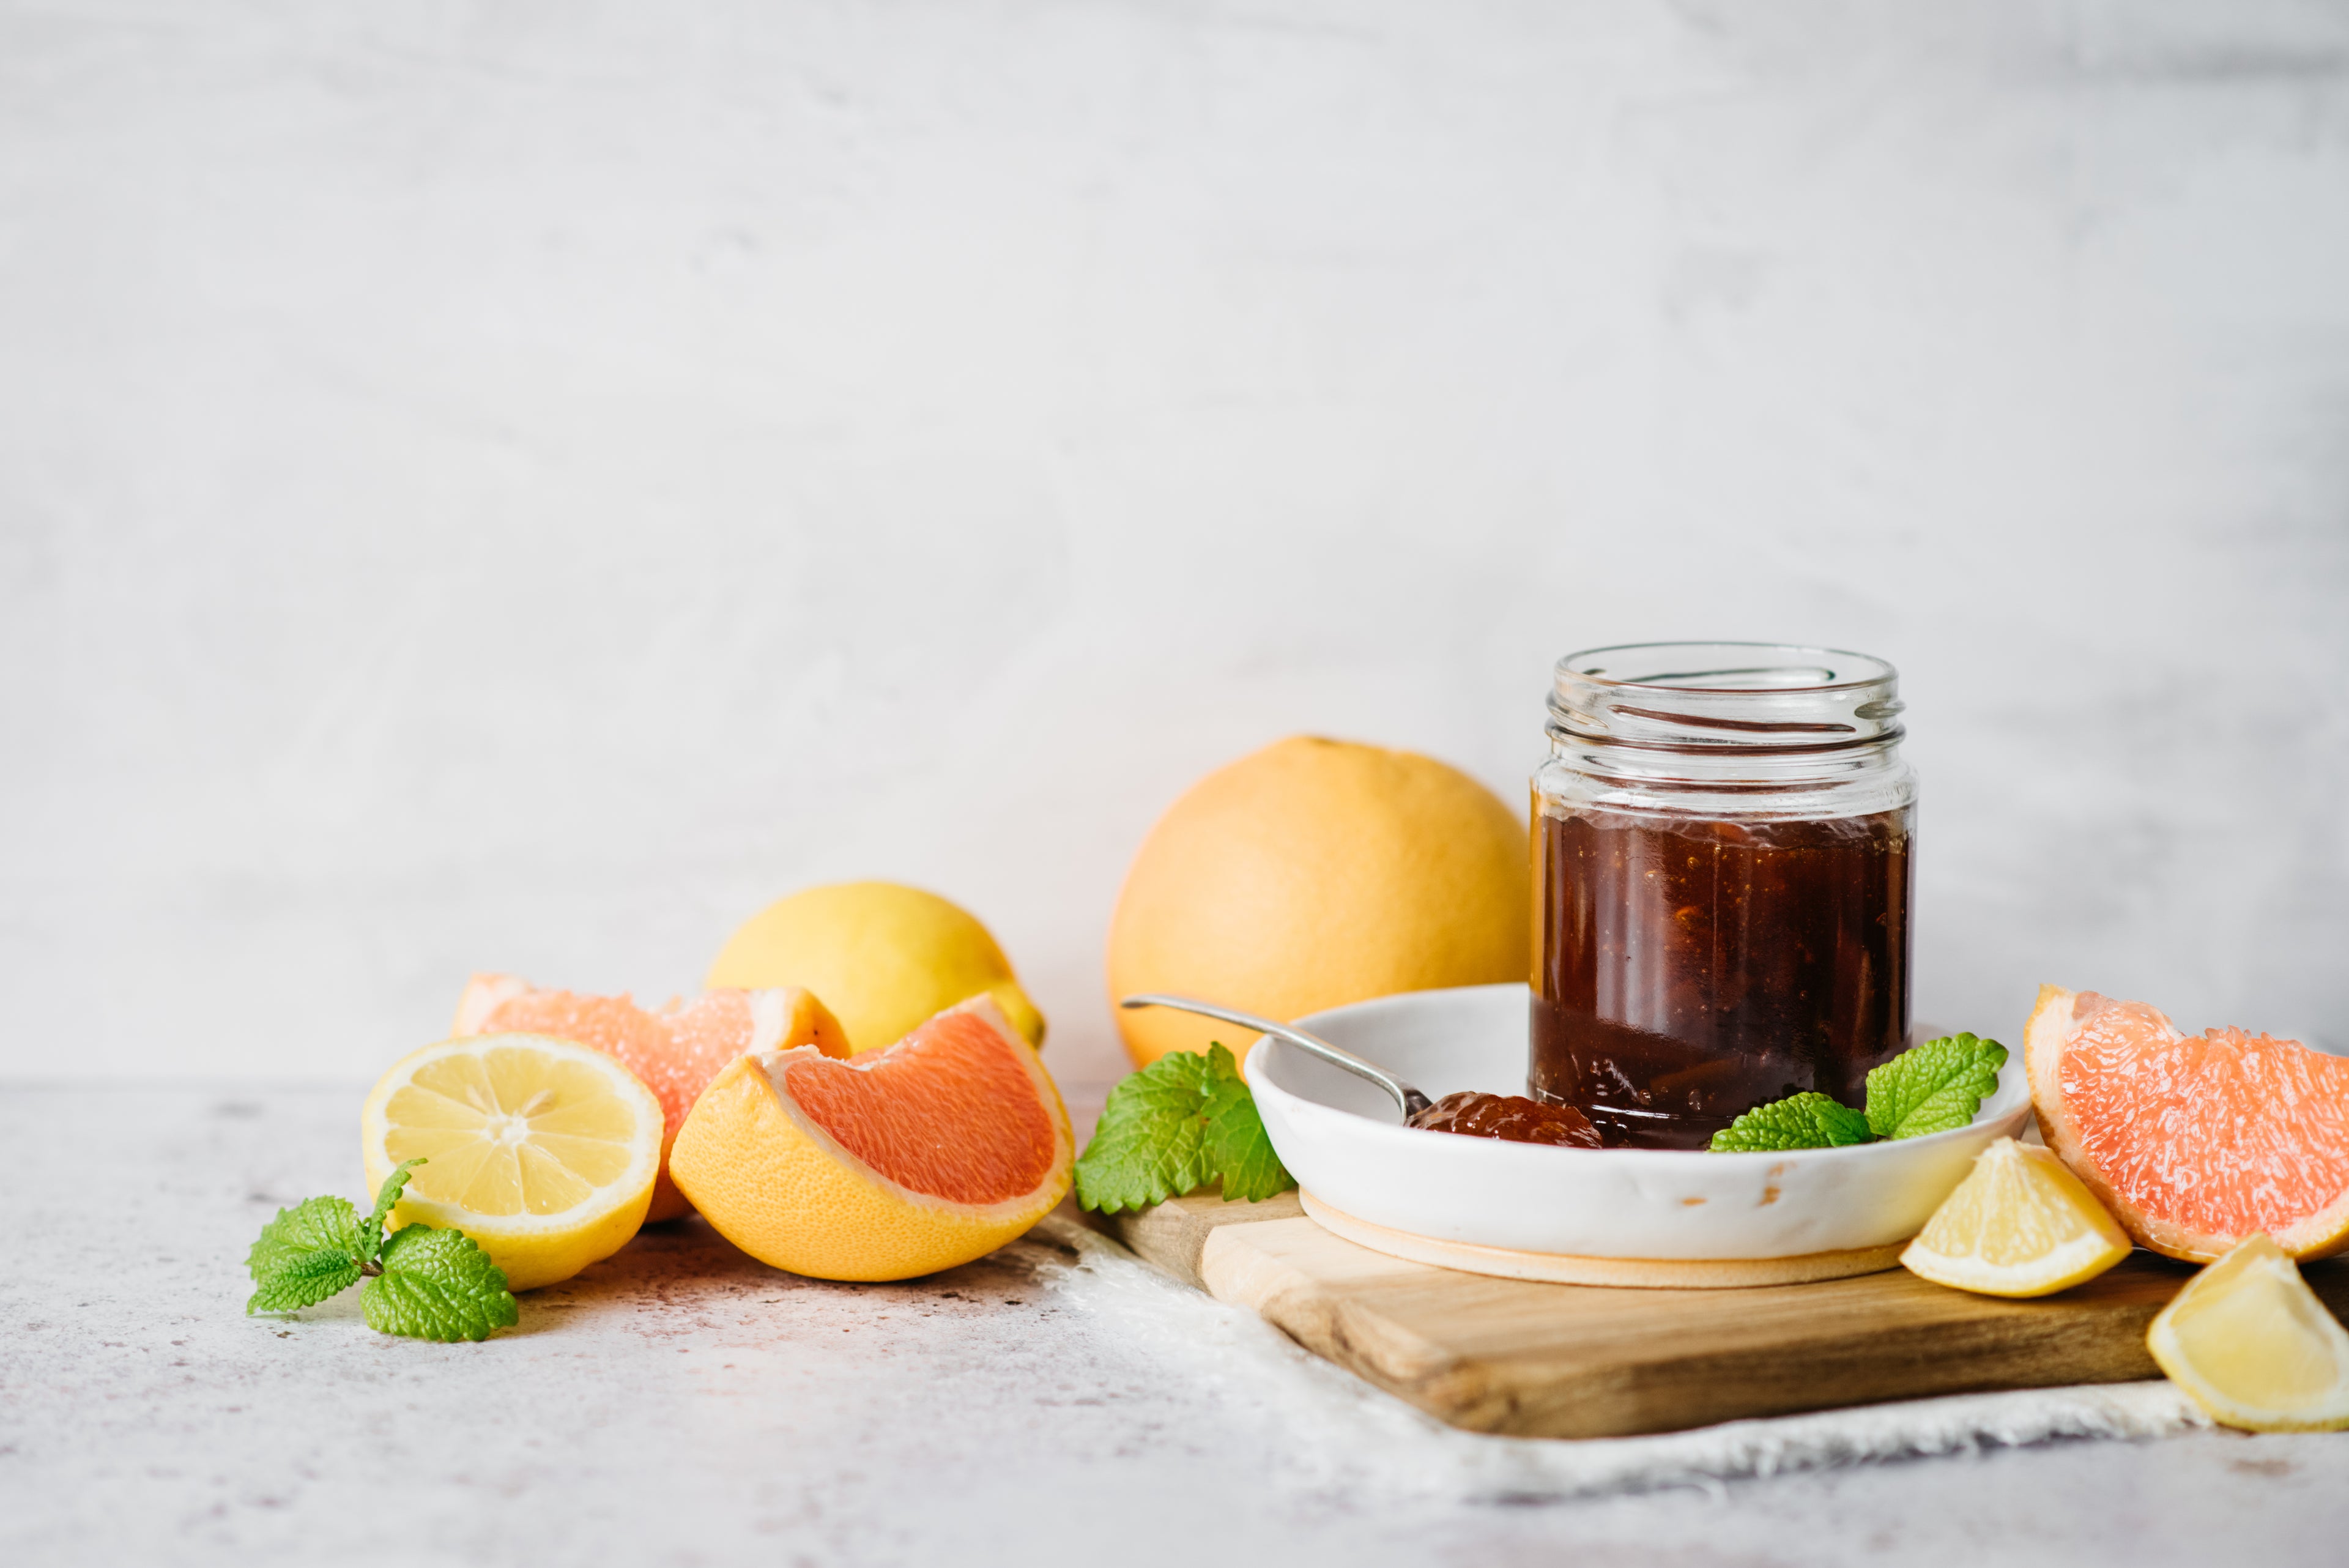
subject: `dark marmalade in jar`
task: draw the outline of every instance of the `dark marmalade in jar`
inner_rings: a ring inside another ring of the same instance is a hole
[[[1868,1071],[1904,1048],[1909,1029],[1911,809],[1803,820],[1707,820],[1585,805],[1536,821],[1537,958],[1528,1085],[1538,1098],[1584,1109],[1609,1146],[1697,1148],[1746,1108],[1797,1092],[1815,1089],[1857,1106]]]

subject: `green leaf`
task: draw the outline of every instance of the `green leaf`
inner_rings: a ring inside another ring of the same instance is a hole
[[[362,1242],[366,1250],[365,1262],[374,1262],[380,1255],[384,1238],[383,1227],[391,1211],[398,1202],[413,1168],[427,1162],[423,1157],[404,1160],[388,1174],[378,1190],[373,1210],[362,1231]]]
[[[340,1197],[315,1197],[289,1209],[281,1209],[248,1251],[247,1267],[255,1285],[263,1285],[289,1267],[324,1252],[334,1252],[357,1265],[365,1257],[365,1244],[354,1205]]]
[[[1249,1089],[1235,1072],[1231,1078],[1218,1083],[1206,1107],[1206,1146],[1210,1162],[1220,1175],[1222,1197],[1226,1202],[1245,1199],[1252,1202],[1267,1199],[1298,1185],[1275,1153]],[[1215,1054],[1228,1056],[1218,1045]]]
[[[363,1313],[369,1325],[383,1333],[438,1341],[481,1340],[495,1328],[518,1323],[518,1308],[502,1272],[470,1237],[457,1231],[411,1225],[390,1233],[380,1253],[381,1274],[368,1281],[362,1292]]]
[[[1094,1136],[1074,1167],[1078,1197],[1084,1209],[1112,1213],[1147,1207],[1194,1190],[1220,1177],[1225,1199],[1263,1200],[1297,1185],[1274,1153],[1254,1101],[1231,1053],[1218,1042],[1206,1054],[1169,1053],[1113,1088]]]
[[[1996,1042],[1961,1033],[1914,1047],[1868,1073],[1866,1083],[1867,1120],[1876,1135],[1885,1138],[1904,1138],[1961,1127],[1971,1122],[1982,1099],[1995,1091],[1999,1071],[2008,1057],[2007,1048]]]
[[[1713,1136],[1709,1148],[1715,1152],[1764,1152],[1864,1144],[1874,1140],[1868,1117],[1822,1093],[1805,1092],[1748,1110]]]
[[[264,1278],[246,1303],[246,1314],[294,1312],[316,1304],[340,1293],[361,1278],[361,1265],[346,1252],[330,1249],[313,1252],[288,1262]]]
[[[1123,1209],[1139,1210],[1202,1186],[1212,1174],[1204,1110],[1216,1081],[1209,1055],[1172,1051],[1117,1085],[1110,1094],[1094,1135],[1074,1166],[1075,1184],[1081,1207],[1113,1214]]]

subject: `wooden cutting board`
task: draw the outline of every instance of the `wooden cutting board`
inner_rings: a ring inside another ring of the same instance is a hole
[[[1678,1430],[1720,1421],[1938,1395],[2159,1376],[2143,1341],[2148,1323],[2195,1270],[2141,1251],[2091,1282],[2041,1301],[2008,1302],[1938,1287],[1900,1269],[1826,1282],[1722,1290],[1630,1289],[1542,1283],[1466,1273],[1389,1257],[1338,1238],[1306,1218],[1294,1193],[1263,1204],[1226,1204],[1212,1194],[1184,1198],[1111,1222],[1137,1254],[1225,1301],[1253,1309],[1309,1349],[1454,1426],[1502,1434],[1588,1438]],[[2309,1281],[2337,1315],[2349,1311],[2349,1267],[2330,1262],[2306,1267]]]

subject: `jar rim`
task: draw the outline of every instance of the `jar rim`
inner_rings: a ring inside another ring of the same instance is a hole
[[[1808,645],[1741,641],[1633,643],[1582,650],[1557,660],[1548,703],[1554,742],[1668,753],[1770,753],[1787,757],[1894,746],[1902,736],[1897,671],[1889,661],[1871,655]]]
[[[1606,645],[1568,653],[1556,661],[1555,673],[1558,680],[1573,680],[1607,687],[1721,694],[1784,695],[1846,691],[1898,680],[1898,670],[1886,659],[1852,650],[1812,645],[1740,640],[1685,641],[1672,640]],[[1586,669],[1576,666],[1605,657],[1619,664],[1629,655],[1678,656],[1668,662],[1703,666],[1716,663],[1713,654],[1739,657],[1733,650],[1764,651],[1789,658],[1780,662],[1708,669],[1668,669],[1638,677],[1606,673],[1604,665]],[[1815,672],[1826,678],[1809,680],[1781,680],[1753,684],[1732,684],[1710,678],[1763,675],[1774,670],[1789,676]],[[1845,675],[1837,664],[1861,671]]]

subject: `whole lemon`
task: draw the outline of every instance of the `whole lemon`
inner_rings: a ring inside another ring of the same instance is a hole
[[[1046,1021],[1020,988],[1000,947],[976,917],[935,894],[893,882],[864,881],[811,888],[778,901],[746,921],[727,942],[709,972],[705,986],[754,989],[796,985],[812,992],[837,1018],[854,1052],[885,1049],[935,1014],[983,992],[994,997],[1013,1027],[1034,1046],[1042,1044]]]
[[[1142,991],[1183,993],[1284,1021],[1329,1007],[1405,991],[1527,979],[1532,962],[1526,830],[1496,795],[1456,769],[1418,753],[1312,737],[1292,737],[1206,776],[1167,811],[1143,843],[1119,897],[1108,940],[1108,974],[1112,999]],[[1125,1045],[1138,1065],[1172,1050],[1204,1051],[1212,1040],[1242,1046],[1231,1026],[1160,1008],[1117,1012]]]

